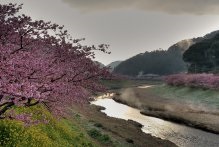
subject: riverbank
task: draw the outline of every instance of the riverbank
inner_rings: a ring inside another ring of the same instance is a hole
[[[169,141],[154,137],[148,134],[143,133],[141,130],[142,125],[133,121],[127,121],[120,119],[112,118],[105,115],[105,114],[99,111],[104,108],[93,105],[87,103],[82,105],[80,104],[75,104],[70,108],[69,117],[60,119],[55,118],[43,105],[37,105],[30,108],[16,108],[15,111],[18,112],[28,113],[32,112],[36,118],[46,117],[47,123],[34,124],[29,126],[25,126],[22,122],[15,120],[6,119],[4,120],[0,120],[0,146],[32,146],[55,146],[59,147],[66,146],[70,147],[73,146],[106,147],[110,146],[117,147],[127,146],[128,147],[152,147],[175,147],[176,145]]]
[[[144,133],[141,130],[141,125],[133,121],[127,121],[119,119],[108,117],[104,114],[99,111],[104,108],[92,105],[88,103],[83,105],[78,104],[74,104],[70,110],[69,115],[67,118],[58,119],[51,115],[49,111],[42,105],[22,109],[18,108],[15,109],[16,112],[32,112],[34,115],[34,117],[41,118],[41,116],[46,117],[48,123],[31,124],[30,126],[26,126],[21,122],[17,120],[13,120],[9,119],[0,120],[0,146],[16,146],[21,147],[42,146],[71,147],[75,146],[92,147],[109,147],[107,146],[119,147],[123,146],[132,147],[136,146],[141,147],[152,147],[175,147],[175,145],[169,141],[163,140]]]
[[[99,132],[108,136],[110,141],[108,142],[101,142],[94,138],[94,140],[98,146],[116,146],[121,147],[119,146],[136,147],[175,147],[176,145],[169,141],[160,139],[161,138],[154,137],[148,134],[143,133],[141,130],[142,125],[133,121],[129,120],[129,121],[124,120],[110,117],[106,116],[107,115],[103,113],[99,110],[105,109],[103,107],[99,107],[94,105],[85,104],[84,106],[75,105],[73,108],[73,112],[75,117],[77,117],[78,123],[86,130],[95,130]]]
[[[180,147],[218,147],[219,145],[218,135],[211,133],[210,133],[197,129],[183,125],[175,123],[161,119],[144,115],[140,113],[140,110],[123,104],[117,102],[108,96],[105,97],[101,99],[99,98],[94,101],[92,101],[92,104],[106,108],[100,112],[104,112],[107,116],[127,120],[132,120],[141,124],[142,124],[142,126],[141,131],[156,137],[171,141]]]
[[[195,89],[182,87],[173,87],[162,85],[153,85],[155,86],[145,88],[141,87],[122,88],[113,91],[117,93],[113,99],[118,102],[140,109],[142,114],[150,116],[156,117],[190,126],[206,131],[217,134],[219,134],[219,112],[218,108],[219,104],[219,97],[218,99],[219,92],[199,89]]]

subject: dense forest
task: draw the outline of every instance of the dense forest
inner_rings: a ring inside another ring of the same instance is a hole
[[[114,72],[118,73],[132,76],[136,76],[141,72],[143,72],[143,74],[154,74],[163,75],[172,74],[180,72],[185,72],[186,70],[186,65],[183,61],[182,58],[182,54],[180,49],[174,48],[166,51],[164,50],[158,50],[150,52],[146,52],[141,54],[139,54],[123,62],[118,66],[114,69]]]
[[[219,34],[216,35],[216,36],[210,39],[206,39],[191,46],[183,55],[183,57],[184,61],[188,63],[188,67],[189,72],[195,73],[210,72],[215,72],[217,73],[219,69]]]

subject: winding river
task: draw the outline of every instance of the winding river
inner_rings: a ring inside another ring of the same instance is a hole
[[[182,125],[174,123],[160,119],[143,115],[140,112],[140,110],[133,108],[123,104],[118,103],[111,99],[112,94],[108,94],[97,98],[96,100],[92,102],[92,104],[104,107],[106,108],[105,110],[101,110],[102,112],[111,117],[120,118],[120,119],[129,120],[129,119],[140,123],[143,125],[142,130],[144,132],[160,138],[168,140],[172,142],[181,147],[219,147],[219,135],[214,134]]]

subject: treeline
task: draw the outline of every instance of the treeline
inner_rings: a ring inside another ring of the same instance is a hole
[[[200,88],[209,89],[218,90],[219,88],[219,76],[218,76],[211,74],[202,73],[200,74],[178,74],[167,76],[164,79],[165,83],[172,86],[185,86],[195,88]]]
[[[142,54],[139,54],[120,63],[114,70],[115,73],[132,76],[136,76],[140,73],[147,74],[152,74],[165,75],[178,73],[185,72],[198,73],[207,72],[211,72],[218,73],[219,69],[219,32],[218,30],[205,35],[206,36],[195,38],[183,40],[178,42],[170,47],[167,51],[163,50],[158,50],[150,52],[146,52]]]
[[[212,38],[210,39],[206,39],[191,46],[183,55],[183,59],[188,65],[188,71],[192,73],[204,73],[209,72],[218,73],[219,71],[219,33]]]
[[[173,48],[175,49],[163,50],[158,50],[150,52],[146,52],[141,54],[139,54],[119,64],[114,70],[115,73],[117,73],[132,76],[137,76],[140,72],[144,74],[152,74],[165,75],[177,73],[186,71],[186,65],[182,59],[182,51],[178,48]]]

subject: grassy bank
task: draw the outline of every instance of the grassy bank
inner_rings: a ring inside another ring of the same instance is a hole
[[[160,139],[144,133],[140,130],[142,126],[137,123],[130,121],[126,121],[126,120],[109,117],[105,114],[99,111],[103,109],[103,108],[98,106],[92,105],[87,105],[83,107],[77,105],[75,106],[74,107],[74,114],[78,116],[78,123],[80,123],[87,131],[88,129],[88,133],[100,147],[106,147],[104,146],[115,147],[161,147],[159,146],[166,147],[173,147],[177,146],[175,145],[169,141]]]
[[[158,85],[154,87],[150,90],[154,93],[165,98],[172,99],[182,100],[185,101],[189,101],[197,105],[199,104],[202,105],[213,108],[214,109],[219,109],[219,91],[215,90],[210,90],[198,88],[193,88],[182,86],[177,87],[177,86]]]
[[[111,146],[120,147],[127,146],[131,147],[138,146],[176,146],[168,141],[162,140],[144,133],[141,131],[141,127],[129,121],[113,118],[108,117],[104,114],[100,112],[100,108],[96,106],[85,104],[83,106],[75,104],[72,108],[70,113],[70,117],[66,119],[62,119],[58,120],[52,116],[48,110],[41,105],[28,108],[17,108],[14,110],[18,113],[34,113],[33,118],[39,118],[45,117],[49,122],[48,124],[42,123],[30,126],[25,126],[22,122],[14,120],[0,120],[0,146],[5,147],[33,147],[37,146],[48,147],[52,146],[57,147],[67,147],[76,146],[80,147],[93,146]],[[146,84],[152,83],[154,82],[142,81],[113,81],[106,83],[112,86],[110,88],[117,86],[117,90],[120,88],[124,89],[126,87],[133,87]]]
[[[30,126],[25,126],[21,121],[5,119],[0,121],[0,147],[67,147],[91,147],[95,146],[102,147],[121,147],[128,146],[126,147],[145,146],[166,146],[171,147],[176,145],[168,141],[157,138],[144,133],[141,131],[141,127],[132,122],[114,118],[108,117],[99,110],[103,108],[101,108],[93,105],[85,104],[83,106],[75,104],[72,108],[70,113],[70,117],[66,119],[62,119],[58,120],[51,115],[49,111],[42,106],[36,106],[29,108],[17,108],[14,110],[18,113],[23,112],[34,112],[33,118],[37,118],[46,117],[49,122],[48,124],[42,123]]]
[[[61,147],[82,146],[82,147],[87,146],[94,146],[92,143],[91,139],[87,136],[86,132],[81,129],[74,121],[65,119],[58,120],[53,117],[43,106],[35,106],[31,108],[19,109],[15,110],[21,112],[33,112],[37,115],[32,116],[35,117],[41,117],[40,115],[44,114],[47,119],[49,122],[48,124],[42,123],[30,126],[25,126],[22,122],[15,120],[10,120],[6,119],[4,120],[0,120],[0,146],[5,147],[14,147],[12,146],[21,147],[37,147],[35,146],[48,147],[53,146],[57,147]]]

